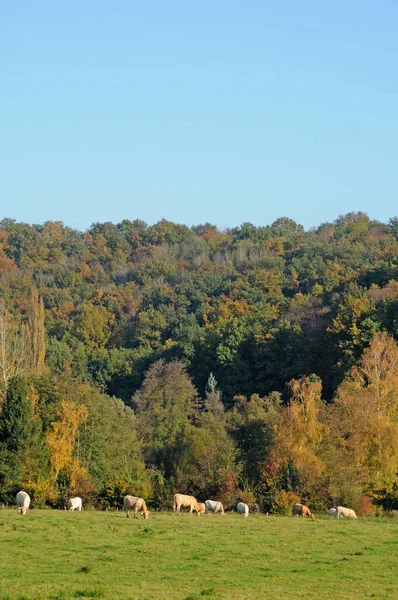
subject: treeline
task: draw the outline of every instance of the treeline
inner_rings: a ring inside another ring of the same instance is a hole
[[[351,213],[310,231],[285,217],[264,228],[246,224],[224,232],[208,224],[190,228],[163,220],[150,227],[141,221],[95,224],[83,234],[54,221],[32,226],[6,219],[0,223],[0,497],[9,500],[17,488],[24,487],[38,504],[57,505],[73,491],[101,506],[115,506],[126,491],[146,497],[155,507],[167,506],[175,490],[221,499],[228,505],[240,498],[283,513],[297,497],[321,508],[332,503],[348,504],[363,512],[371,510],[371,503],[398,509],[398,364],[396,340],[398,333],[398,219],[391,219],[388,224],[372,221],[364,213]]]

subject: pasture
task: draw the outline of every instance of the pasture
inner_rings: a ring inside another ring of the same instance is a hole
[[[349,600],[371,598],[390,599],[398,595],[398,521],[370,519],[338,520],[328,517],[311,520],[291,517],[239,516],[235,514],[191,516],[186,514],[151,513],[149,520],[126,518],[123,512],[76,512],[33,510],[26,516],[18,515],[16,510],[2,510],[0,516],[0,600],[65,600],[79,598],[152,600],[167,599],[178,600],[225,599],[248,600],[267,599],[296,600],[305,599],[330,600],[338,598]]]

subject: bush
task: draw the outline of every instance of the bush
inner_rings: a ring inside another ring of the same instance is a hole
[[[363,491],[362,488],[350,485],[351,484],[343,484],[340,489],[334,506],[342,506],[350,508],[354,510],[358,514],[362,514],[361,510],[362,506]]]
[[[272,506],[272,512],[277,514],[286,516],[291,514],[292,510],[294,504],[300,502],[300,497],[296,493],[289,491],[281,490],[275,495],[274,500]]]
[[[32,481],[28,481],[23,485],[23,489],[29,494],[33,507],[44,507],[45,505],[49,505],[53,507],[58,505],[59,501],[59,491],[52,480],[46,479],[39,477],[36,482]]]
[[[252,489],[248,487],[243,490],[239,491],[238,496],[240,501],[245,503],[249,505],[253,505],[256,501],[256,496],[253,490]]]
[[[376,515],[377,507],[372,503],[372,499],[368,496],[365,495],[361,497],[361,507],[359,511],[359,514],[363,516],[374,516]]]
[[[97,499],[100,507],[105,509],[112,508],[121,507],[124,496],[131,493],[132,483],[120,478],[116,478],[105,483],[102,489],[98,492]]]
[[[151,499],[152,487],[150,483],[146,481],[138,482],[132,482],[116,476],[115,478],[105,483],[103,487],[99,492],[97,496],[97,500],[99,507],[106,509],[113,508],[122,508],[123,499],[125,495],[133,495],[142,497],[147,501]]]

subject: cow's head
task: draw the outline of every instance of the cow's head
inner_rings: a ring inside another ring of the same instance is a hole
[[[141,514],[142,518],[147,519],[148,519],[150,512],[151,511],[146,510],[144,511],[142,511]]]
[[[25,507],[19,507],[18,512],[19,510],[19,514],[26,515],[27,511],[27,508]]]

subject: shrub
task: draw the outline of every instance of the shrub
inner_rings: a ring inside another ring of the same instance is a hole
[[[343,484],[340,488],[339,493],[336,500],[334,506],[339,506],[337,505],[348,507],[354,510],[357,514],[362,514],[361,512],[363,492],[362,488],[350,485],[351,484]]]
[[[147,501],[151,499],[152,489],[150,482],[146,481],[135,481],[137,482],[128,481],[120,477],[115,477],[115,478],[105,483],[103,487],[98,493],[97,498],[99,506],[106,509],[111,508],[121,507],[125,495],[133,495],[143,497]]]
[[[59,490],[54,484],[52,480],[46,479],[42,477],[38,477],[37,481],[28,481],[23,486],[24,491],[28,493],[31,498],[32,506],[37,507],[42,507],[46,505],[55,506],[59,503]]]
[[[281,490],[275,495],[274,500],[272,506],[272,512],[282,515],[290,515],[294,504],[300,502],[300,497],[296,493],[289,491]]]
[[[369,496],[365,495],[361,497],[361,507],[359,511],[359,514],[363,516],[375,516],[377,510],[377,506],[373,505],[372,500]]]
[[[239,496],[240,501],[245,503],[249,505],[256,503],[256,496],[253,490],[249,487],[248,487],[243,490],[239,491],[238,498]]]
[[[131,493],[132,483],[120,478],[116,478],[112,480],[105,483],[103,487],[99,492],[97,498],[99,503],[101,507],[106,509],[111,508],[121,507],[122,505],[123,497],[127,494]]]

